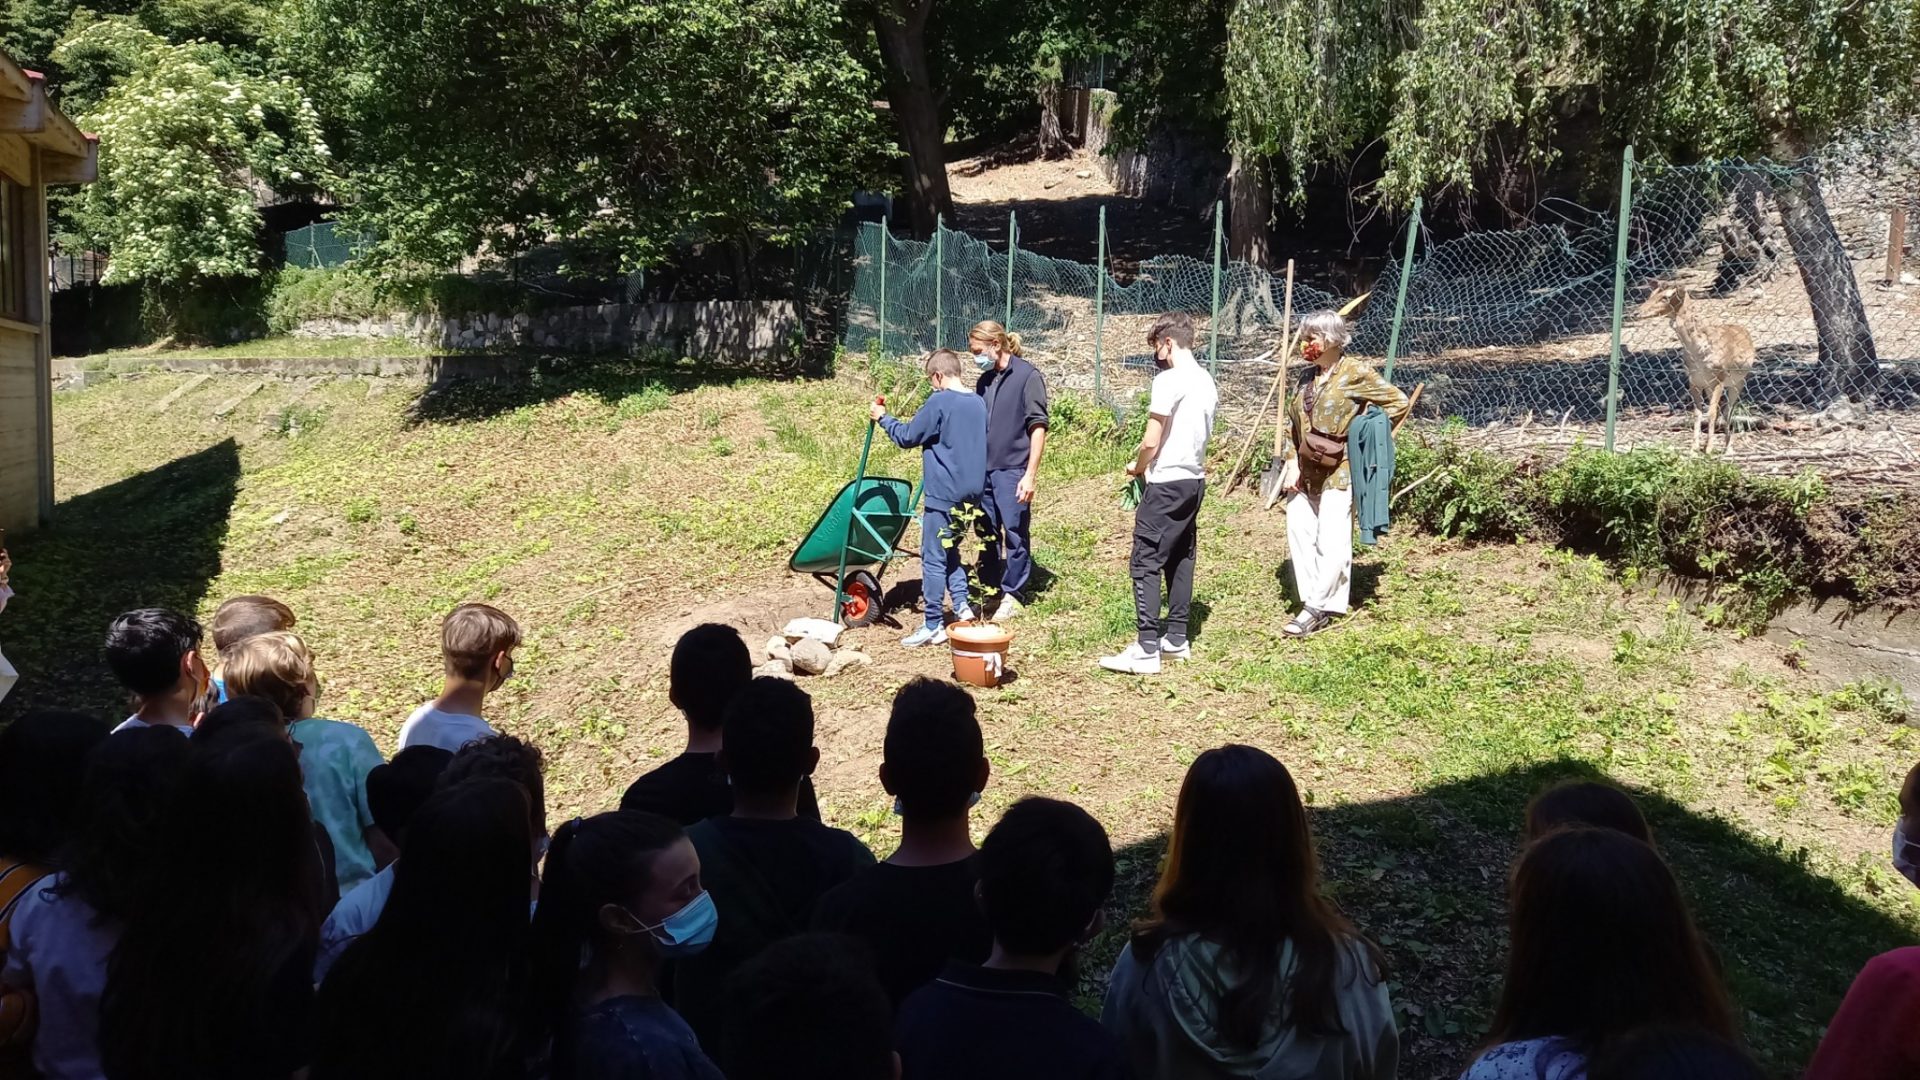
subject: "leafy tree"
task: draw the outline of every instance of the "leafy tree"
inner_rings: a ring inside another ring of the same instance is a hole
[[[1503,144],[1518,145],[1524,155],[1546,156],[1559,111],[1575,88],[1596,87],[1609,136],[1669,159],[1764,154],[1785,160],[1800,159],[1846,128],[1879,122],[1912,106],[1919,91],[1914,58],[1920,51],[1920,6],[1909,0],[1423,0],[1238,0],[1231,23],[1227,61],[1232,145],[1241,154],[1281,158],[1296,189],[1304,170],[1380,138],[1385,144],[1385,173],[1377,193],[1389,205],[1405,204],[1417,192],[1472,185],[1475,172]],[[1856,284],[1810,169],[1790,173],[1774,192],[1812,302],[1831,388],[1856,388],[1871,380],[1878,365]]]
[[[99,177],[72,204],[76,224],[91,242],[111,252],[105,281],[148,281],[163,287],[185,287],[206,279],[256,276],[260,266],[258,192],[308,190],[331,180],[332,164],[315,109],[292,79],[249,74],[219,45],[201,42],[174,45],[123,18],[92,22],[56,50],[56,60],[80,56],[111,57],[128,72],[78,121],[101,135]]]
[[[481,249],[504,254],[556,237],[575,240],[632,268],[656,265],[680,242],[787,235],[832,220],[851,191],[876,169],[884,149],[869,75],[841,38],[840,8],[830,0],[468,0],[299,0],[292,11],[299,64],[326,110],[344,119],[343,157],[352,166],[346,189],[361,223],[382,237],[382,254],[442,267]]]

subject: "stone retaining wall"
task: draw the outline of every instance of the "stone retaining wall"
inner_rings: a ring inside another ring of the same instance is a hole
[[[703,301],[636,304],[610,304],[526,313],[453,316],[405,312],[365,318],[326,318],[307,320],[294,330],[294,336],[310,338],[402,338],[437,349],[456,350],[542,349],[564,352],[627,352],[642,348],[669,351],[680,357],[746,363],[786,362],[792,355],[802,330],[791,301]]]

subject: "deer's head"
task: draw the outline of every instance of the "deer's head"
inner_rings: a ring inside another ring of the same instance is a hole
[[[1636,311],[1636,316],[1645,317],[1675,316],[1683,310],[1688,298],[1687,289],[1681,284],[1666,284],[1656,288],[1648,298]]]

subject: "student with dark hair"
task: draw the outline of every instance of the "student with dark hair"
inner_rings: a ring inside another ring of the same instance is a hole
[[[474,779],[439,791],[421,808],[410,828],[406,858],[396,865],[392,895],[372,929],[346,949],[321,986],[317,999],[312,1080],[443,1077],[510,1080],[527,1072],[518,1034],[527,991],[527,852],[532,842],[525,788],[505,779]]]
[[[115,728],[116,732],[151,726],[167,726],[191,735],[199,705],[209,692],[211,675],[200,653],[203,632],[199,624],[187,616],[166,609],[150,608],[131,611],[117,617],[110,625],[104,647],[108,665],[121,685],[134,697],[135,712]]]
[[[11,940],[0,983],[34,997],[38,1016],[31,1043],[32,1067],[47,1080],[91,1080],[101,1075],[98,1047],[98,1013],[110,957],[125,921],[141,903],[141,889],[149,875],[156,822],[190,753],[189,743],[168,731],[142,729],[109,740],[105,723],[95,729],[103,741],[90,755],[73,832],[64,848],[62,873],[44,878],[18,900],[9,926]]]
[[[1639,1030],[1618,1040],[1607,1051],[1593,1060],[1587,1074],[1588,1080],[1764,1080],[1764,1074],[1753,1058],[1737,1045],[1724,1038],[1696,1028],[1663,1026]],[[1887,1076],[1911,1077],[1918,1074],[1910,1071]],[[1846,1075],[1866,1080],[1867,1074],[1851,1073]]]
[[[1463,1080],[1576,1080],[1586,1074],[1588,1063],[1630,1032],[1648,1025],[1684,1026],[1731,1040],[1735,1035],[1732,1008],[1667,865],[1651,847],[1611,828],[1572,827],[1553,831],[1529,847],[1520,859],[1512,879],[1508,962],[1499,1002],[1482,1055],[1463,1073]]]
[[[196,738],[206,742],[222,739],[235,730],[258,727],[270,731],[292,743],[291,735],[285,713],[270,700],[259,696],[236,694],[209,710],[194,729]]]
[[[41,709],[26,714],[0,730],[0,963],[7,959],[9,927],[20,900],[45,881],[61,848],[66,844],[81,807],[82,780],[89,752],[108,736],[107,724],[85,714]],[[30,1012],[30,1002],[7,984],[0,984],[0,1047],[8,1046],[19,1033]]]
[[[1321,893],[1319,865],[1304,807],[1289,771],[1271,755],[1250,746],[1229,745],[1205,752],[1191,765],[1178,795],[1173,833],[1148,918],[1138,923],[1112,974],[1102,1020],[1123,1042],[1134,1072],[1141,1076],[1219,1077],[1266,1076],[1351,1080],[1393,1077],[1400,1047],[1379,953]]]
[[[543,758],[538,747],[510,735],[496,735],[467,743],[441,765],[422,762],[418,769],[438,768],[437,789],[445,789],[474,779],[491,778],[514,781],[526,791],[530,833],[533,838],[526,882],[530,902],[537,893],[538,881],[533,868],[546,851],[547,833],[544,799]],[[346,946],[372,929],[390,895],[394,879],[392,874],[377,874],[365,883],[367,887],[350,894],[351,904],[344,898],[330,911],[321,930],[321,946],[316,959],[315,978],[322,981]],[[399,752],[403,755],[423,746],[413,746]],[[424,743],[425,748],[440,749]]]
[[[953,963],[934,981],[910,995],[900,1010],[897,1035],[905,1080],[956,1080],[989,1076],[1004,1080],[1119,1080],[1129,1074],[1117,1039],[1068,1002],[1073,983],[1064,973],[1076,948],[1097,932],[1114,877],[1114,860],[1106,832],[1089,814],[1071,803],[1028,797],[1011,808],[980,846],[978,899],[992,932],[992,951],[984,966]]]
[[[829,934],[804,934],[781,940],[736,971],[729,984],[725,1060],[729,1080],[898,1080],[900,1059],[893,1049],[892,1009],[863,944],[855,939]]]
[[[117,1080],[153,1080],[285,1077],[305,1065],[312,994],[311,967],[319,918],[311,878],[313,831],[294,748],[285,739],[262,728],[233,730],[216,743],[195,749],[160,820],[145,882],[108,968],[100,1015],[100,1052],[105,1074]]]
[[[1651,830],[1635,801],[1622,789],[1610,783],[1594,780],[1568,780],[1548,788],[1536,795],[1526,809],[1526,835],[1529,842],[1536,840],[1557,828],[1571,826],[1611,828],[1650,845],[1654,842]]]
[[[711,947],[698,956],[674,965],[672,1002],[707,1048],[718,1044],[726,979],[739,966],[777,940],[806,930],[819,897],[874,861],[871,852],[852,834],[797,815],[799,784],[817,765],[811,698],[790,680],[755,678],[728,706],[719,761],[734,787],[732,814],[696,824],[687,834],[698,854],[703,881],[723,916]]]
[[[902,820],[901,846],[885,861],[866,868],[821,897],[814,912],[814,929],[843,932],[865,940],[876,959],[881,980],[894,1004],[934,978],[953,959],[976,965],[986,959],[992,941],[974,895],[977,878],[969,812],[986,784],[990,770],[972,696],[954,684],[918,678],[896,692],[885,738],[880,779]]]
[[[367,777],[367,803],[376,824],[402,848],[406,832],[415,813],[432,795],[454,754],[438,747],[423,745],[402,750],[390,761],[375,767]],[[374,925],[393,890],[394,862],[342,896],[322,925],[314,975],[314,982],[321,984],[346,947]]]
[[[1920,1075],[1920,947],[1904,947],[1873,957],[1856,977],[1830,1023],[1806,1073],[1805,1080],[1909,1080]]]
[[[554,1080],[720,1080],[720,1074],[683,1019],[661,1000],[662,964],[695,956],[710,944],[719,919],[713,898],[702,888],[700,860],[680,827],[664,816],[625,810],[567,822],[556,832],[546,865],[546,878],[533,929],[534,998],[527,1044],[550,1043]]]
[[[669,700],[683,713],[688,731],[685,751],[635,780],[622,797],[619,808],[661,814],[685,826],[732,812],[732,791],[716,763],[726,705],[752,680],[752,658],[738,631],[728,625],[708,623],[697,626],[677,640],[669,664]],[[817,821],[820,816],[811,780],[805,780],[801,787],[799,813]]]

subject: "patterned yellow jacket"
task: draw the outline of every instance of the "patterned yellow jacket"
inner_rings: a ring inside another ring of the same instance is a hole
[[[1387,381],[1365,361],[1344,353],[1321,380],[1316,367],[1290,391],[1288,423],[1283,433],[1282,460],[1294,461],[1305,430],[1304,404],[1307,392],[1315,386],[1311,428],[1345,442],[1350,424],[1371,404],[1380,406],[1392,423],[1398,423],[1408,410],[1408,396]],[[1345,490],[1350,487],[1350,464],[1344,456],[1339,466],[1330,473],[1300,458],[1302,489],[1315,494],[1326,488]]]

